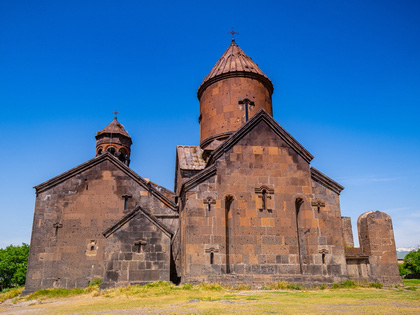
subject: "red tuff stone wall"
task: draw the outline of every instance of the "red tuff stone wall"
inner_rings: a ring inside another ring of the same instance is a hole
[[[317,196],[326,195],[324,200],[329,206],[320,213],[316,213],[311,205],[313,194],[310,169],[308,163],[271,130],[267,123],[263,122],[258,125],[216,161],[216,174],[189,189],[182,198],[180,218],[181,229],[180,240],[181,256],[178,263],[183,282],[193,281],[223,281],[220,276],[235,275],[247,283],[268,282],[276,280],[301,281],[306,276],[311,276],[311,281],[331,281],[336,274],[340,278],[345,272],[345,265],[338,197],[330,192],[315,187]],[[258,192],[263,187],[267,188],[268,196],[265,210]],[[322,262],[321,246],[329,250],[329,258]],[[303,201],[297,214],[296,201],[299,197]],[[320,224],[320,220],[332,220],[330,227],[327,222]],[[209,207],[208,198],[214,200]]]
[[[378,211],[370,211],[361,215],[358,220],[359,240],[362,252],[369,256],[370,271],[368,280],[383,283],[402,283],[399,273],[397,261],[396,249],[393,230],[391,217],[385,213]]]
[[[246,122],[244,106],[237,103],[246,98],[255,103],[255,106],[251,106],[249,113],[249,118],[262,109],[263,109],[272,116],[272,101],[271,94],[261,82],[251,78],[233,77],[216,82],[205,89],[200,98],[200,113],[201,117],[200,128],[200,142],[215,135],[227,132],[236,131],[242,124]]]

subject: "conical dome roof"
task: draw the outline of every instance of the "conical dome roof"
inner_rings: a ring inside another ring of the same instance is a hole
[[[125,136],[129,138],[131,138],[130,136],[124,128],[124,126],[120,123],[118,121],[116,117],[114,119],[107,127],[100,131],[98,131],[96,136],[107,133],[117,134],[117,133]]]
[[[254,78],[261,81],[270,91],[272,93],[274,88],[271,81],[258,66],[237,44],[233,38],[232,43],[219,60],[210,72],[204,79],[198,91],[198,97],[200,98],[202,92],[211,84],[225,78],[239,76]]]

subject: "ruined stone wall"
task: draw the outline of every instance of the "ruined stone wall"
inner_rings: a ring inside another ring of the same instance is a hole
[[[315,214],[311,202],[313,198],[311,176],[308,163],[273,132],[266,123],[261,123],[231,148],[217,161],[217,174],[196,186],[186,193],[181,222],[181,247],[184,251],[182,255],[183,281],[212,279],[208,275],[234,274],[239,275],[297,275],[325,275],[342,273],[342,265],[344,260],[340,213],[337,209],[337,197],[332,195],[332,200],[324,214]],[[336,244],[330,243],[340,240],[341,249],[331,246],[331,253],[339,252],[342,256],[336,259],[331,257],[327,260],[336,266],[324,269],[320,250],[320,239],[323,246]],[[332,224],[338,225],[339,236],[325,230],[325,235],[319,235],[321,217],[326,220],[333,218]],[[266,206],[263,205],[262,192],[266,190]],[[207,198],[215,200],[209,209]],[[300,207],[296,205],[297,200],[301,201]]]
[[[147,219],[143,213],[139,212],[136,216],[107,238],[105,253],[105,271],[103,281],[101,288],[106,288],[125,285],[142,284],[153,281],[170,281],[170,235],[168,235]]]
[[[345,247],[354,247],[354,241],[352,229],[351,218],[349,217],[342,217],[342,227],[343,231],[344,243]]]
[[[272,103],[271,94],[265,86],[259,81],[254,79],[243,77],[233,77],[216,82],[205,89],[200,99],[200,112],[201,116],[200,129],[201,131],[200,142],[211,136],[226,132],[235,131],[246,122],[245,117],[245,109],[238,102],[246,98],[255,103],[255,106],[250,107],[249,118],[255,115],[259,110],[263,109],[272,116]]]
[[[359,239],[361,250],[364,254],[369,256],[369,281],[387,283],[402,283],[399,273],[397,259],[395,242],[391,217],[385,213],[378,211],[370,211],[361,215],[358,220],[358,225]]]
[[[84,287],[95,277],[102,277],[104,270],[104,261],[105,237],[101,234],[104,230],[112,225],[137,204],[146,205],[149,210],[155,214],[169,214],[173,212],[130,177],[109,160],[100,158],[101,162],[67,179],[38,192],[36,201],[26,288],[28,293],[41,288],[61,287],[65,288]],[[165,223],[175,229],[177,225],[177,218],[167,218]]]

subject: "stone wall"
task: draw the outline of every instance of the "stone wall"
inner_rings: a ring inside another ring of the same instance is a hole
[[[200,142],[212,136],[226,132],[235,131],[245,123],[245,108],[237,102],[247,98],[256,104],[249,109],[249,118],[255,115],[259,110],[263,109],[272,116],[272,103],[271,94],[265,86],[259,81],[254,79],[242,77],[235,77],[218,81],[206,88],[203,93],[200,99],[200,112],[201,116],[200,129],[201,131]]]
[[[341,217],[342,221],[342,225],[344,240],[344,245],[347,247],[354,247],[354,241],[352,229],[351,218],[349,217]]]
[[[369,262],[370,266],[369,279],[371,281],[385,283],[402,283],[398,268],[395,242],[391,217],[385,213],[378,211],[370,211],[361,215],[358,220],[359,241],[362,252],[369,256]]]
[[[178,220],[170,216],[175,212],[168,207],[172,205],[169,199],[158,199],[156,190],[138,182],[143,179],[135,177],[130,169],[108,154],[103,154],[43,184],[37,186],[37,193],[28,270],[25,293],[29,293],[38,289],[56,287],[70,288],[87,286],[94,277],[102,277],[104,272],[104,258],[106,239],[101,233],[115,223],[137,204],[145,205],[156,215],[162,216],[162,220],[171,228],[176,229]]]
[[[166,229],[155,223],[156,218],[151,219],[150,214],[146,214],[140,210],[135,210],[130,219],[124,222],[123,226],[105,235],[107,238],[105,252],[105,269],[104,276],[101,288],[106,288],[125,285],[142,284],[154,281],[170,281],[170,243],[172,234]]]
[[[246,276],[255,281],[271,279],[303,279],[308,275],[320,276],[324,281],[333,281],[334,275],[339,278],[345,274],[345,264],[338,195],[312,184],[309,163],[296,151],[287,144],[262,121],[220,157],[215,163],[216,173],[185,190],[182,198],[180,222],[181,226],[180,245],[182,254],[179,264],[182,270],[182,282],[217,279],[221,282],[220,275]],[[328,205],[319,213],[312,205],[312,200],[321,198]],[[316,191],[313,196],[313,186]]]

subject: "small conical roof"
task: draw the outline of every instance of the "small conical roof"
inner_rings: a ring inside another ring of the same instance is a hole
[[[232,40],[232,43],[219,60],[208,75],[207,75],[203,81],[204,82],[216,76],[224,73],[240,71],[250,72],[262,75],[268,79],[268,78],[254,61],[240,48],[234,40]]]
[[[208,75],[204,79],[199,89],[198,95],[210,84],[215,80],[216,82],[218,77],[223,78],[230,74],[238,74],[234,76],[250,76],[255,78],[260,77],[260,80],[273,92],[273,86],[270,80],[259,67],[237,44],[233,38],[232,43],[215,65]]]
[[[109,133],[115,134],[117,133],[125,136],[129,138],[131,138],[130,136],[124,128],[124,126],[118,122],[117,118],[115,117],[113,121],[105,128],[102,130],[98,132],[96,136],[98,136],[102,134]]]

